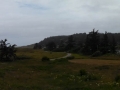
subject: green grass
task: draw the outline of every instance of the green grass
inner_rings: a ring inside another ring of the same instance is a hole
[[[32,58],[24,60],[19,60],[12,62],[0,62],[0,90],[120,90],[119,84],[120,84],[119,79],[116,83],[116,77],[119,75],[120,71],[120,65],[102,66],[93,65],[85,64],[76,64],[68,62],[68,60],[66,59],[58,59],[54,61],[43,62],[39,59],[44,55],[49,57],[52,58],[62,56],[66,53],[51,53],[53,54],[52,56],[50,52],[45,52],[40,50],[20,49],[17,55],[23,55],[27,56]],[[84,70],[85,74],[81,76],[80,73],[81,70]]]

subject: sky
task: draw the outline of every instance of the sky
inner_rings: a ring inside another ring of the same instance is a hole
[[[105,31],[115,33],[120,33],[120,0],[0,0],[0,39],[2,40],[6,38],[7,38],[9,43],[14,44],[18,46],[22,46],[31,44],[39,42],[45,38],[48,37],[52,36],[65,35],[72,35],[70,34],[89,32],[93,30],[93,28],[94,28],[100,32],[104,33]]]

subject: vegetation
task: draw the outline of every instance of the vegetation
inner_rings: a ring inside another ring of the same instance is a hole
[[[52,56],[50,52],[45,52],[41,50],[26,49],[18,48],[17,54],[18,56],[24,54],[26,57],[31,56],[31,57],[32,58],[23,60],[25,59],[18,60],[13,63],[7,62],[0,62],[0,89],[3,90],[11,90],[9,89],[16,90],[62,90],[108,90],[118,90],[120,89],[119,84],[120,84],[119,80],[120,58],[120,56],[118,60],[111,60],[114,62],[108,61],[111,65],[108,65],[103,62],[104,63],[99,63],[97,59],[94,59],[88,61],[90,61],[94,60],[94,61],[90,63],[85,61],[85,59],[79,59],[79,61],[81,61],[85,62],[84,64],[80,63],[72,63],[67,59],[57,59],[53,61],[46,62],[42,62],[42,60],[41,60],[43,56],[48,56],[46,57],[53,58],[63,56],[66,54],[64,53],[51,52],[54,54]],[[106,61],[107,63],[107,60],[103,60],[102,57],[100,57],[99,61]],[[109,56],[105,56],[109,59],[111,59],[111,55],[107,55]],[[81,55],[80,57],[84,57],[86,56]],[[112,63],[115,62],[116,62],[116,64]],[[76,60],[72,60],[70,61],[74,61]],[[89,58],[87,60],[90,58],[88,57],[85,58]]]
[[[116,37],[115,35],[117,34],[106,33],[108,32],[102,33],[102,34],[97,31],[99,30],[92,29],[94,30],[90,32],[88,34],[84,33],[82,34],[77,34],[71,35],[67,37],[63,36],[59,37],[59,36],[55,38],[55,37],[46,38],[44,41],[42,41],[35,46],[36,48],[37,46],[38,45],[42,47],[46,49],[45,50],[53,51],[62,52],[80,53],[81,53],[85,55],[90,55],[94,57],[100,56],[108,53],[114,53],[114,54],[116,53],[116,49],[119,49],[115,47],[119,46],[118,36]],[[62,38],[64,37],[65,39]],[[80,37],[81,36],[83,37]]]
[[[44,58],[43,56],[41,60],[44,61],[50,61],[50,59],[48,57],[44,56]]]
[[[23,58],[28,59],[26,58],[31,59],[37,59],[41,60],[43,56],[44,57],[45,56],[51,59],[54,58],[56,58],[61,57],[66,55],[66,53],[64,52],[50,52],[42,50],[37,49],[25,48],[17,48],[17,52],[16,53],[17,57],[21,59],[22,61],[22,58],[25,59]]]
[[[1,40],[0,43],[0,60],[3,61],[12,61],[16,59],[16,53],[15,55],[16,51],[15,46],[17,45],[13,44],[15,45],[10,45],[10,43],[6,43],[7,39],[3,40]]]

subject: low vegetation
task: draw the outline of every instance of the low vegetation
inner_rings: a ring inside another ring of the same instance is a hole
[[[120,78],[119,74],[120,68],[120,64],[119,59],[117,60],[111,60],[117,62],[117,64],[113,64],[111,63],[114,63],[109,61],[111,64],[111,65],[104,65],[104,62],[100,64],[95,64],[93,63],[96,61],[96,63],[100,63],[95,59],[97,58],[91,59],[91,61],[94,60],[94,62],[93,62],[89,63],[90,62],[80,63],[73,63],[69,62],[69,58],[65,59],[67,58],[56,59],[52,61],[47,62],[43,62],[42,59],[46,60],[48,58],[55,58],[64,56],[66,53],[49,52],[45,52],[41,50],[26,49],[18,48],[16,53],[20,60],[17,60],[11,63],[12,62],[0,62],[0,90],[11,90],[9,89],[16,90],[119,90],[120,88]],[[75,61],[76,57],[78,58],[78,55],[80,59],[77,60],[81,61],[85,61],[86,58],[87,60],[92,56],[85,57],[84,55],[80,55],[74,54],[73,53],[74,59],[70,61]],[[105,57],[106,57],[109,59],[111,58],[110,55],[107,55],[103,57]],[[103,59],[102,58],[102,57],[99,57],[101,61],[107,61]]]
[[[48,57],[44,56],[43,56],[41,60],[44,62],[45,61],[50,61],[50,59]]]

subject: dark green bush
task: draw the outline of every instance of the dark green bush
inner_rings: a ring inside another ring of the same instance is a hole
[[[91,57],[95,57],[100,56],[103,54],[99,51],[97,51],[91,55],[93,56]]]
[[[93,74],[90,74],[84,77],[85,82],[86,81],[91,81],[98,80],[100,78],[98,76]]]
[[[44,61],[50,61],[50,60],[47,56],[43,56],[41,60]]]
[[[118,82],[120,81],[120,75],[118,75],[115,77],[115,81]]]
[[[11,43],[6,43],[7,41],[7,39],[3,40],[1,40],[0,43],[0,61],[14,61],[16,58],[16,53],[15,55],[16,51],[15,45],[16,47],[15,43],[14,45],[9,44]]]
[[[83,69],[82,68],[79,72],[79,75],[82,76],[87,75],[87,71]]]
[[[86,70],[82,69],[79,71],[79,75],[81,76],[82,80],[86,81],[90,81],[99,80],[101,78],[97,75],[95,75],[91,73],[88,73]]]

